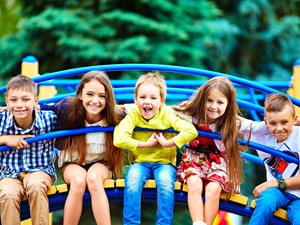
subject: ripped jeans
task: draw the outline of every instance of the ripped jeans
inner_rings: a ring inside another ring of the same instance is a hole
[[[125,178],[124,200],[123,219],[123,225],[129,225],[141,224],[141,196],[143,187],[147,180],[148,179],[155,179],[156,184],[157,196],[157,204],[156,225],[171,225],[172,223],[174,204],[174,183],[176,179],[176,168],[171,164],[145,163],[135,163],[131,165]]]

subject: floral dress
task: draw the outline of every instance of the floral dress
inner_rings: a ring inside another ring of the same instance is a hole
[[[185,183],[190,176],[195,175],[199,176],[202,180],[210,182],[210,181],[219,183],[225,192],[229,192],[229,184],[228,175],[226,171],[226,160],[225,162],[226,153],[225,149],[222,145],[219,149],[216,145],[216,142],[220,142],[210,138],[198,136],[197,138],[190,142],[183,154],[177,173],[180,182]],[[214,124],[209,126],[197,126],[197,129],[205,131],[212,131]]]

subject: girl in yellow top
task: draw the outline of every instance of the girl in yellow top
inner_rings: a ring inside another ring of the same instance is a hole
[[[132,108],[125,117],[115,129],[114,134],[114,145],[118,147],[131,150],[134,160],[125,178],[123,224],[141,224],[140,214],[141,208],[141,197],[142,189],[147,179],[154,178],[156,182],[157,190],[157,199],[158,205],[156,219],[156,224],[172,224],[174,200],[174,182],[176,179],[176,146],[181,147],[186,143],[197,137],[198,133],[194,126],[190,123],[181,119],[174,114],[172,109],[165,106],[166,94],[166,86],[164,78],[160,74],[148,73],[141,76],[138,80],[135,87],[135,99],[136,107]],[[172,134],[147,131],[133,131],[137,127],[161,130],[172,128],[180,132],[175,136]]]

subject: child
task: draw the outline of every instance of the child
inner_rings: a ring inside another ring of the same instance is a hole
[[[256,206],[253,214],[250,220],[249,224],[268,224],[274,213],[280,207],[286,208],[288,218],[291,224],[299,224],[300,218],[299,210],[300,208],[300,184],[299,165],[287,162],[283,159],[261,151],[257,151],[258,155],[264,160],[267,176],[267,181],[255,187],[253,193],[256,198]],[[265,101],[265,115],[264,122],[254,122],[247,120],[243,120],[241,130],[251,127],[251,141],[273,148],[299,159],[300,147],[300,126],[293,126],[297,119],[294,106],[290,99],[286,96],[282,94],[270,94]],[[250,134],[249,131],[246,136]]]
[[[208,131],[220,132],[222,137],[221,141],[203,137],[200,136],[190,142],[184,153],[177,173],[180,181],[188,184],[188,204],[192,220],[194,225],[212,224],[219,208],[219,198],[222,190],[230,194],[239,192],[239,188],[242,178],[242,161],[237,140],[238,135],[237,118],[239,112],[237,103],[235,90],[231,82],[226,77],[214,77],[209,80],[199,88],[193,98],[188,101],[183,103],[180,107],[174,107],[174,109],[191,117],[193,123],[198,129]],[[205,188],[205,204],[203,208],[202,193]]]
[[[62,165],[62,176],[66,183],[70,186],[68,195],[64,209],[64,225],[71,224],[71,225],[78,224],[80,219],[83,203],[83,195],[87,188],[91,195],[92,209],[97,224],[111,224],[109,205],[107,197],[103,186],[104,180],[118,176],[122,170],[124,155],[124,151],[113,146],[112,133],[98,132],[100,133],[89,133],[85,135],[70,136],[56,141],[60,150],[58,163],[61,168]],[[121,112],[116,107],[116,103],[110,81],[108,77],[104,72],[98,71],[90,71],[83,76],[78,86],[75,98],[68,98],[51,108],[58,113],[58,123],[60,129],[67,129],[94,126],[114,126],[123,118]]]
[[[4,144],[13,147],[6,151],[0,152],[0,203],[1,219],[2,225],[20,225],[20,204],[24,195],[26,195],[28,199],[32,221],[33,225],[44,224],[49,224],[49,210],[47,192],[49,188],[56,179],[56,173],[54,165],[55,157],[53,140],[45,140],[36,142],[29,145],[25,139],[53,131],[55,127],[56,117],[54,113],[50,111],[39,111],[35,110],[38,101],[37,94],[37,85],[29,78],[22,75],[18,75],[10,80],[7,85],[7,94],[6,98],[7,110],[0,114],[0,145]]]
[[[136,106],[129,110],[127,115],[114,130],[114,144],[119,147],[130,150],[134,159],[133,163],[129,168],[128,172],[125,178],[123,224],[141,224],[141,197],[142,189],[147,179],[154,178],[156,182],[157,190],[157,199],[158,205],[156,219],[156,224],[172,224],[174,200],[174,182],[176,179],[176,150],[175,145],[180,147],[197,136],[197,131],[191,123],[182,120],[175,115],[172,109],[165,106],[166,96],[166,86],[164,78],[161,75],[153,73],[148,73],[141,76],[138,80],[135,87],[135,100]],[[137,127],[162,130],[170,128],[176,129],[180,133],[176,135],[165,133],[164,134],[150,131],[133,131]]]

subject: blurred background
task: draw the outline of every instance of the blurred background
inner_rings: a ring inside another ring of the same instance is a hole
[[[0,0],[0,86],[5,85],[10,78],[20,73],[22,59],[28,55],[32,55],[39,60],[39,74],[80,67],[107,64],[132,63],[141,63],[162,64],[184,66],[210,70],[258,81],[275,81],[290,82],[294,61],[300,57],[300,0],[162,0],[42,0]],[[258,168],[252,163],[245,163],[245,180],[242,186],[242,191],[251,201],[253,187],[264,179],[263,168]],[[143,202],[143,224],[155,224],[156,203]],[[175,205],[174,225],[191,223],[187,206]],[[112,219],[113,224],[122,224],[122,202],[120,203],[111,203]],[[125,72],[108,73],[112,79],[134,79],[141,74],[135,71]],[[80,224],[95,224],[90,208],[86,207]],[[228,219],[217,224],[247,224],[248,218],[235,218],[233,223]],[[62,224],[62,211],[54,212],[53,224]],[[178,79],[175,74],[166,79]]]

